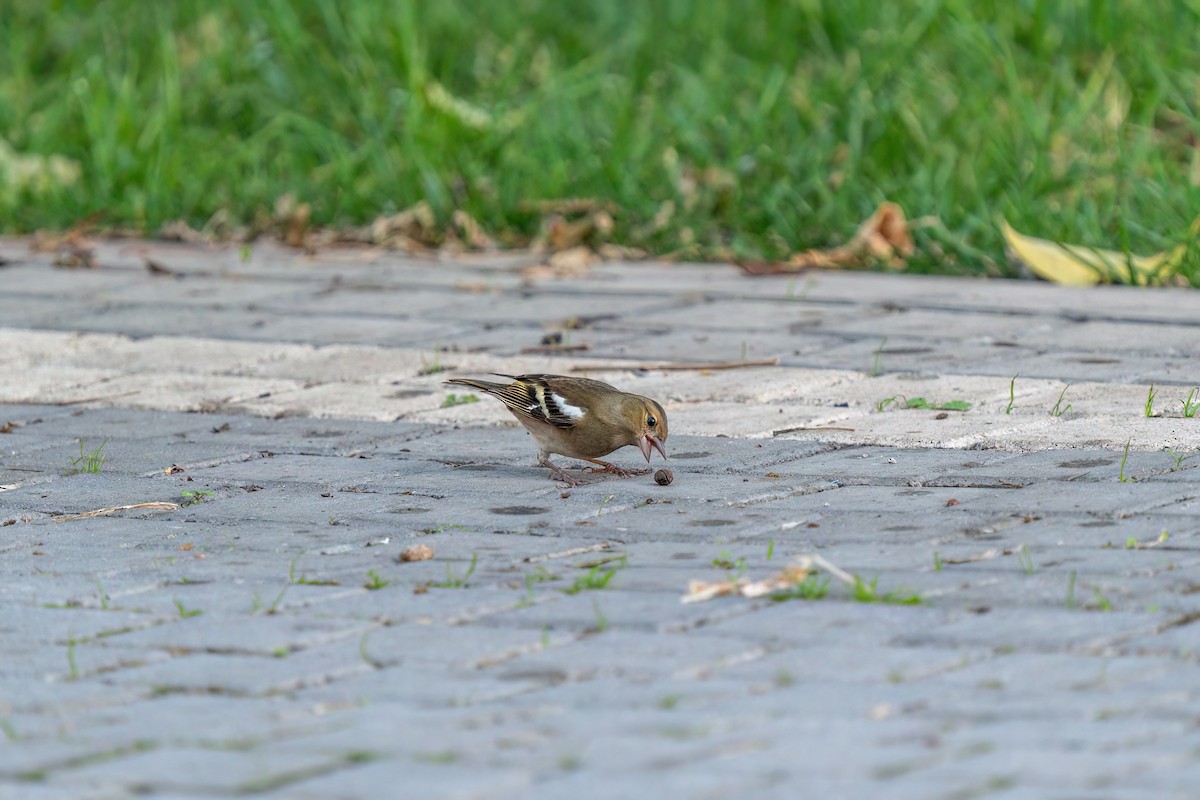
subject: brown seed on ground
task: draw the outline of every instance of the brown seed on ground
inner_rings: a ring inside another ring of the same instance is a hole
[[[665,486],[671,484],[673,480],[673,475],[671,470],[667,469],[659,469],[654,474],[654,479],[657,484]]]
[[[423,544],[417,544],[409,547],[402,551],[397,560],[402,563],[429,560],[434,557],[434,551],[430,546]]]

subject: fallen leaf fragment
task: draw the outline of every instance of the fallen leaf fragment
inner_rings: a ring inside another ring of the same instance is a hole
[[[144,258],[144,262],[147,269],[150,274],[158,276],[178,276],[179,273],[157,261],[150,258]]]
[[[737,594],[749,598],[756,598],[784,591],[806,579],[811,573],[811,569],[803,564],[786,568],[773,576],[754,582],[744,577],[735,579],[716,581],[693,580],[689,582],[688,591],[681,599],[681,603],[691,603],[707,601],[716,597]]]
[[[646,259],[649,255],[646,250],[639,248],[613,244],[609,243],[604,243],[599,246],[597,250],[598,255],[604,260],[609,261],[638,261]]]
[[[274,211],[274,221],[279,228],[284,242],[288,247],[306,248],[311,219],[311,205],[306,202],[297,203],[293,195],[285,194],[276,199]]]
[[[798,272],[808,269],[835,269],[864,266],[874,263],[882,263],[894,269],[902,269],[916,249],[902,207],[889,201],[880,204],[872,216],[862,223],[849,243],[836,247],[824,249],[812,249],[792,255],[788,261],[780,263],[745,263],[741,265],[748,274],[758,275]]]
[[[1186,251],[1186,245],[1180,244],[1170,250],[1147,256],[1128,255],[1115,251],[1061,243],[1024,235],[1013,229],[1007,222],[1002,221],[1002,232],[1011,255],[1040,278],[1059,284],[1077,286],[1090,286],[1102,283],[1123,283],[1141,285],[1159,285],[1175,274]]]
[[[434,551],[432,547],[424,544],[416,544],[404,549],[398,557],[398,561],[402,563],[414,562],[434,559]]]
[[[179,508],[178,504],[170,502],[147,502],[102,508],[87,512],[76,514],[55,517],[54,521],[58,523],[102,516],[107,516],[119,511],[137,509],[160,510],[175,510]]]
[[[738,594],[748,598],[756,598],[785,591],[808,578],[815,569],[821,569],[840,581],[853,587],[859,582],[854,576],[817,554],[808,554],[797,557],[792,565],[773,576],[757,581],[752,581],[744,577],[728,580],[711,582],[699,580],[690,580],[687,593],[680,599],[682,603],[703,602],[719,596]]]
[[[100,212],[96,212],[76,222],[74,226],[64,234],[60,234],[43,231],[36,231],[31,247],[34,252],[50,252],[55,254],[53,261],[55,266],[92,268],[96,267],[93,244],[87,237],[95,228],[97,221],[104,215]]]
[[[453,221],[460,231],[464,242],[468,247],[474,250],[496,250],[496,243],[486,232],[481,224],[465,211],[455,210],[452,216]]]
[[[589,248],[583,245],[556,252],[549,256],[544,264],[535,265],[521,269],[521,276],[527,282],[539,279],[561,279],[586,277],[589,273],[591,266],[599,261],[599,256]]]
[[[386,249],[395,249],[416,252],[437,247],[442,239],[432,207],[425,200],[395,214],[378,216],[366,226],[345,232],[340,237],[340,241],[362,243]]]
[[[695,579],[689,581],[687,593],[681,599],[681,603],[691,603],[707,601],[719,596],[731,595],[739,592],[749,582],[744,577],[736,580],[714,581],[706,581]]]
[[[740,591],[743,597],[755,598],[783,591],[798,583],[802,582],[811,574],[811,570],[803,566],[796,566],[786,568],[776,575],[759,581],[752,582],[742,587]]]
[[[170,241],[176,241],[194,244],[206,242],[207,238],[202,232],[197,230],[183,220],[174,220],[164,223],[159,232],[160,238]]]
[[[176,464],[166,468],[164,468],[163,473],[166,475],[171,475],[180,473],[184,471],[184,468],[181,466]]]

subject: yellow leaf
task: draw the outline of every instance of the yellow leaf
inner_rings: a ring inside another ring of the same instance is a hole
[[[1185,252],[1183,245],[1149,256],[1127,256],[1120,252],[1061,243],[1027,236],[1014,230],[1006,221],[1002,221],[1002,231],[1009,249],[1037,275],[1046,280],[1064,285],[1087,286],[1103,283],[1133,283],[1139,285],[1159,285],[1175,273]]]

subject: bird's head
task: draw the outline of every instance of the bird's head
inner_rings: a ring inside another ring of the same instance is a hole
[[[666,412],[659,403],[646,397],[632,396],[636,401],[628,404],[628,409],[630,428],[635,434],[633,443],[637,445],[648,462],[651,458],[652,450],[656,450],[666,459],[664,444],[668,436],[668,426]]]

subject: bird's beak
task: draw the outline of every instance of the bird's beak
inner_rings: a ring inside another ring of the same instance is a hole
[[[661,441],[655,437],[649,434],[644,434],[638,442],[638,447],[648,462],[651,460],[652,448],[657,450],[665,459],[669,459]]]

